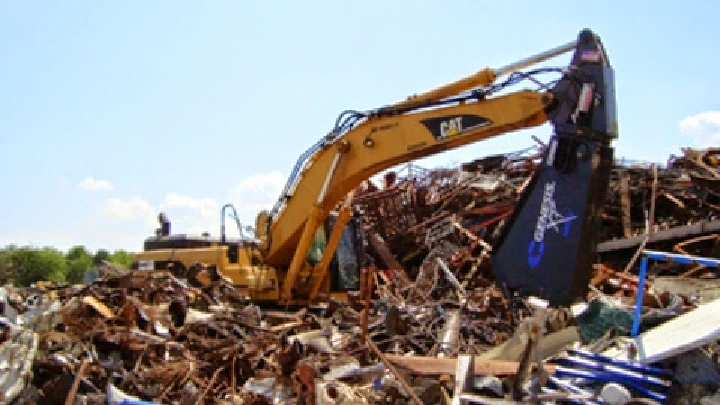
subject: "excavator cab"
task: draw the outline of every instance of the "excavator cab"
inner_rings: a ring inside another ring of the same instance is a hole
[[[359,290],[360,284],[360,270],[363,264],[365,248],[364,244],[365,240],[358,217],[352,217],[344,227],[341,237],[329,267],[331,280],[330,290],[338,292]],[[332,213],[325,222],[324,227],[324,232],[326,236],[330,234],[336,222],[338,217],[337,213]]]

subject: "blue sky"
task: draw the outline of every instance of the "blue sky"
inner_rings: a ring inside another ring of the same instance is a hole
[[[590,27],[602,37],[616,70],[620,133],[617,154],[641,160],[663,161],[682,147],[717,145],[720,138],[720,81],[716,79],[720,43],[719,4],[711,1],[680,2],[474,1],[288,1],[122,1],[75,1],[57,2],[0,1],[0,190],[0,244],[12,243],[42,245],[140,249],[143,238],[154,230],[157,211],[166,209],[178,232],[218,231],[219,207],[229,201],[240,206],[242,219],[251,222],[257,209],[272,203],[298,155],[330,129],[338,113],[346,109],[371,109],[459,78],[486,66],[498,67],[574,39],[581,28]],[[430,167],[530,147],[532,134],[547,140],[550,128],[545,126],[469,146],[422,162]],[[567,56],[554,64],[565,65]]]

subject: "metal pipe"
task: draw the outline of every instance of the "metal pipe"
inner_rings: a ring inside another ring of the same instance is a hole
[[[449,315],[440,335],[440,350],[443,352],[437,357],[443,357],[452,353],[452,350],[456,348],[459,340],[460,316],[459,311],[455,310],[453,311],[449,311]]]
[[[648,259],[647,255],[644,255],[641,262],[641,266],[640,271],[638,277],[638,289],[636,297],[636,304],[634,313],[632,329],[631,334],[632,337],[638,337],[642,313],[645,282],[646,277],[647,273]]]
[[[335,171],[339,163],[340,159],[342,155],[342,152],[338,151],[335,155],[320,192],[318,196],[317,203],[321,205],[327,193],[327,190],[331,181]]]
[[[461,301],[464,301],[467,295],[465,290],[457,279],[448,267],[440,257],[436,257],[436,261],[444,272],[448,280],[457,290],[457,292]]]
[[[494,75],[498,77],[518,70],[541,62],[551,58],[573,50],[577,46],[577,41],[573,41],[551,49],[541,53],[537,54],[500,68],[493,71]]]

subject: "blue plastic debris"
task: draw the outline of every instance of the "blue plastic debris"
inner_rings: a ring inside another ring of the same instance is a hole
[[[647,274],[648,260],[669,261],[685,264],[696,264],[711,267],[720,268],[720,259],[716,259],[696,256],[671,253],[649,250],[643,250],[640,271],[638,277],[639,281],[635,307],[632,331],[632,337],[636,337],[639,333],[645,282]]]
[[[144,401],[136,397],[131,396],[126,394],[111,384],[108,384],[106,389],[107,397],[107,401],[108,405],[163,405],[160,403],[150,402]]]
[[[593,390],[585,386],[594,386],[598,383],[606,384],[611,383],[618,384],[631,391],[634,397],[642,397],[661,402],[665,401],[672,385],[672,373],[667,370],[642,364],[637,362],[614,359],[598,354],[582,350],[572,349],[567,351],[567,355],[559,359],[554,375],[548,381],[549,388],[555,388],[574,393],[586,393]],[[595,404],[595,401],[583,400],[585,401],[571,401],[578,404]]]
[[[381,377],[378,377],[373,380],[373,387],[374,389],[379,391],[383,390],[384,385]]]

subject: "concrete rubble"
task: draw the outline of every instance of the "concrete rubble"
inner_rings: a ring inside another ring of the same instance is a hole
[[[206,287],[196,287],[169,274],[116,271],[83,286],[38,285],[33,288],[0,287],[0,403],[14,404],[281,404],[517,404],[521,403],[636,404],[720,404],[720,371],[718,359],[720,288],[717,269],[705,263],[652,262],[644,283],[637,276],[643,249],[709,258],[720,258],[720,149],[686,150],[660,167],[621,161],[615,169],[603,215],[603,230],[588,302],[568,308],[551,308],[535,297],[507,299],[495,283],[489,259],[494,241],[540,159],[543,145],[515,153],[482,158],[453,169],[428,170],[412,165],[385,174],[381,185],[368,181],[356,192],[354,203],[362,215],[371,260],[362,273],[362,288],[346,302],[332,302],[291,312],[258,308],[221,279]],[[638,287],[644,291],[639,320],[634,317]],[[639,335],[632,336],[633,323],[641,325]]]

